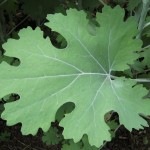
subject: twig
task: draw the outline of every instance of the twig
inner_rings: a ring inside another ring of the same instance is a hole
[[[45,150],[45,149],[38,147],[36,147],[31,149],[35,150]]]
[[[99,148],[102,149],[105,145],[106,147],[106,144],[110,141],[105,141],[104,144]],[[115,130],[114,132],[116,133],[116,131],[123,125],[121,124],[119,125],[118,126]]]
[[[18,143],[19,142],[21,145],[26,146],[27,146],[26,144],[19,140],[15,137],[14,137]],[[31,145],[27,145],[29,146]]]
[[[134,76],[137,76],[141,74],[146,73],[150,71],[150,69],[145,69],[147,70],[143,70],[140,72],[133,73]]]
[[[145,72],[149,72],[150,70],[150,69],[146,69],[146,70],[143,71]]]
[[[7,2],[7,0],[5,0],[1,2],[0,5],[0,6]]]
[[[82,6],[82,0],[78,0],[78,7],[80,11],[83,7]]]
[[[150,47],[150,45],[147,45],[147,46],[141,49],[142,50],[144,50]]]
[[[105,145],[110,141],[105,141],[104,144],[99,148],[101,149],[105,147],[103,146],[107,146]]]
[[[29,145],[28,145],[24,148],[22,149],[25,150],[31,146]]]
[[[0,38],[3,43],[5,42],[4,34],[3,31],[1,21],[0,24]]]
[[[140,40],[141,36],[145,23],[145,21],[147,14],[150,3],[150,0],[142,0],[143,4],[142,10],[140,18],[138,27],[139,33],[137,36],[138,40],[139,38]]]
[[[7,37],[8,36],[20,25],[29,17],[29,15],[27,16],[19,23],[7,33]]]
[[[105,7],[106,4],[103,0],[99,0],[99,2],[101,2]]]
[[[119,125],[118,126],[115,130],[114,132],[116,133],[118,129],[123,125],[121,124]]]

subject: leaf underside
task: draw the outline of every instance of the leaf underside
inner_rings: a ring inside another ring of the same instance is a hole
[[[36,134],[39,128],[41,128],[46,132],[49,128],[51,122],[55,120],[55,115],[58,109],[64,104],[68,102],[71,102],[75,104],[75,109],[64,117],[60,123],[60,124],[64,129],[63,134],[66,139],[73,139],[76,143],[81,139],[84,134],[88,134],[89,143],[98,147],[102,144],[104,140],[110,140],[111,136],[109,132],[109,128],[104,120],[104,115],[108,112],[112,110],[116,111],[119,114],[120,124],[123,124],[129,130],[142,128],[142,126],[147,126],[147,122],[139,116],[140,112],[146,115],[150,113],[148,106],[150,102],[142,97],[147,94],[147,90],[141,85],[137,85],[134,80],[123,77],[115,77],[112,80],[112,71],[123,71],[128,69],[128,64],[132,64],[139,56],[133,52],[140,50],[141,46],[141,41],[133,38],[137,35],[137,26],[133,18],[130,18],[126,21],[123,20],[124,16],[124,11],[118,6],[113,9],[107,6],[105,6],[102,13],[98,13],[96,17],[97,21],[100,25],[100,27],[96,28],[96,35],[92,35],[87,31],[88,21],[84,12],[71,9],[67,11],[67,16],[63,16],[62,14],[48,15],[47,19],[50,21],[46,25],[62,35],[67,40],[67,47],[63,49],[58,49],[53,46],[48,38],[44,39],[42,31],[37,27],[34,31],[29,27],[20,31],[19,34],[20,38],[19,40],[9,39],[7,43],[2,46],[6,51],[5,55],[18,58],[22,62],[18,67],[10,66],[3,61],[0,66],[1,71],[0,76],[0,97],[3,97],[8,94],[12,93],[16,93],[20,95],[20,100],[5,104],[5,110],[2,115],[2,118],[6,120],[8,125],[13,125],[17,123],[22,123],[22,134]]]

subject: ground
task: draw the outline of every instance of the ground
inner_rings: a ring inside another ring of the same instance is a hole
[[[3,141],[0,142],[0,150],[61,150],[61,144],[60,144],[53,146],[47,146],[41,141],[42,131],[39,131],[37,136],[34,136],[36,137],[30,135],[28,136],[22,136],[21,132],[20,131],[20,125],[16,125],[11,127],[7,127],[6,124],[6,122],[2,120],[0,120],[0,133],[3,133],[4,131],[10,133],[10,137],[9,137]],[[116,135],[116,136],[111,142],[107,142],[103,147],[102,150],[150,150],[150,128],[144,128],[144,130],[140,130],[140,131],[133,130],[131,134],[129,131],[128,131],[122,126],[117,130]]]

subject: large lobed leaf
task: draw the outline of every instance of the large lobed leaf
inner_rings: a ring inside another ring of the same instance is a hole
[[[44,40],[42,31],[38,28],[32,30],[29,26],[27,29],[23,29],[19,34],[20,38],[19,40],[10,39],[3,47],[6,51],[6,55],[19,58],[21,63],[18,67],[10,66],[4,62],[0,66],[1,71],[0,76],[0,98],[10,93],[16,93],[20,95],[20,100],[5,105],[5,110],[2,115],[2,118],[6,120],[8,125],[13,125],[20,122],[22,123],[22,134],[36,134],[39,128],[41,128],[46,132],[49,128],[51,122],[55,120],[55,115],[58,109],[64,104],[68,102],[71,102],[75,104],[75,109],[64,118],[59,124],[65,128],[63,134],[65,138],[69,139],[73,138],[75,142],[78,142],[84,134],[87,134],[89,139],[90,144],[98,147],[102,144],[104,140],[110,140],[109,128],[104,120],[104,116],[108,111],[115,110],[119,115],[120,123],[125,125],[126,128],[130,130],[133,128],[139,129],[143,126],[147,126],[147,122],[138,115],[141,113],[146,114],[150,114],[149,107],[150,101],[142,98],[147,94],[147,90],[140,85],[136,85],[134,80],[123,77],[112,77],[112,71],[123,71],[128,68],[128,64],[132,64],[134,60],[138,58],[138,55],[133,51],[138,51],[141,47],[141,41],[134,38],[137,33],[137,27],[133,17],[124,22],[124,11],[118,6],[113,9],[107,6],[105,6],[102,13],[97,15],[97,20],[100,24],[95,36],[91,35],[88,31],[88,20],[86,19],[86,15],[83,11],[69,10],[67,12],[67,16],[63,16],[62,14],[48,15],[47,19],[51,21],[45,24],[53,30],[64,36],[67,41],[67,47],[63,49],[57,49],[51,44],[48,38]]]

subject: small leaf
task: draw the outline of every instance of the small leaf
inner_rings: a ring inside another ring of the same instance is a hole
[[[8,0],[6,1],[1,5],[0,6],[1,11],[5,11],[4,10],[9,13],[10,16],[12,14],[10,13],[15,13],[17,9],[17,5],[18,1],[16,0]],[[3,1],[5,0],[0,0]],[[1,2],[0,1],[0,3],[1,3]]]
[[[148,66],[146,67],[150,68],[150,48],[146,49],[145,49],[143,53],[141,53],[141,57],[145,58],[144,59],[142,62],[143,67],[144,66]]]
[[[150,37],[150,23],[149,25],[150,21],[150,17],[149,15],[146,19],[146,21],[145,25],[146,25],[143,31],[143,35],[146,35],[146,37]]]
[[[141,2],[141,0],[129,0],[127,9],[130,11],[133,11],[137,6],[138,8],[138,6]]]
[[[0,136],[0,140],[1,142],[5,142],[8,141],[11,135],[9,132],[5,131],[1,133]]]
[[[70,139],[69,144],[64,144],[62,148],[62,150],[81,150],[81,146],[82,146],[80,142],[76,143],[75,143],[71,140]]]
[[[63,136],[60,134],[58,134],[58,129],[54,127],[50,127],[49,131],[45,133],[44,134],[42,138],[42,141],[48,145],[53,145],[58,144],[61,140],[62,142]]]

